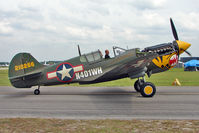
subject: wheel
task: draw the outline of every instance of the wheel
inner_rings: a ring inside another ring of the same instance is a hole
[[[155,85],[149,82],[145,82],[145,84],[144,82],[140,89],[140,92],[143,97],[153,97],[154,96],[156,92],[156,88]]]
[[[39,95],[40,94],[40,90],[39,89],[35,89],[34,92],[35,95]]]
[[[142,79],[138,80],[134,83],[134,89],[138,92],[140,92],[140,88],[141,86],[144,82],[144,80]]]

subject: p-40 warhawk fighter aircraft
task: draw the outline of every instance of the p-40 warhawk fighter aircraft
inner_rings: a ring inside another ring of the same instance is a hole
[[[157,45],[150,47],[146,47],[143,51],[138,48],[124,50],[126,49],[120,49],[117,47],[113,47],[115,57],[108,59],[104,59],[100,51],[97,51],[82,55],[79,48],[79,56],[53,65],[46,66],[41,64],[32,56],[28,53],[20,53],[14,56],[10,64],[9,69],[9,79],[12,85],[17,88],[30,88],[33,86],[39,86],[34,92],[35,96],[40,94],[40,86],[47,86],[61,84],[79,83],[80,84],[89,84],[115,80],[128,77],[132,79],[136,78],[139,79],[135,82],[134,87],[137,92],[140,92],[143,97],[152,97],[156,92],[156,88],[154,84],[145,81],[145,74],[147,74],[150,78],[151,74],[163,72],[172,68],[178,63],[179,55],[185,52],[189,54],[186,50],[190,47],[190,44],[179,40],[174,24],[171,18],[170,20],[173,35],[175,39],[172,43],[165,43]],[[119,54],[117,54],[119,49]]]

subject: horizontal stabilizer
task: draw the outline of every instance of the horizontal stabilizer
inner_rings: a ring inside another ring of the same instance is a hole
[[[22,75],[24,76],[19,76],[8,78],[11,80],[21,79],[24,80],[34,79],[35,78],[40,77],[42,72],[36,72],[38,73],[26,74]]]

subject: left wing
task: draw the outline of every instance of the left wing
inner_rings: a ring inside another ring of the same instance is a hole
[[[158,56],[158,54],[154,53],[146,53],[140,57],[138,57],[135,61],[128,63],[125,67],[128,74],[130,78],[137,78],[145,76],[145,72],[146,74],[148,70],[147,71],[147,66],[149,66],[152,60]]]
[[[137,53],[137,57],[136,57],[132,60],[127,63],[124,64],[114,69],[116,70],[113,71],[116,71],[120,73],[120,74],[125,73],[129,75],[127,76],[133,79],[134,78],[143,77],[147,71],[147,67],[151,62],[152,60],[158,56],[158,54],[157,53],[141,52],[139,53]]]

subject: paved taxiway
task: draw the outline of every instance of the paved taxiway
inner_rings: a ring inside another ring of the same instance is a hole
[[[136,93],[132,87],[41,87],[41,95],[33,95],[33,89],[16,89],[12,87],[0,87],[0,118],[13,117],[34,117],[51,118],[86,119],[153,119],[199,119],[199,87],[157,87],[157,91],[156,95],[152,98],[145,98],[141,97],[139,93]]]

